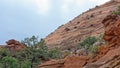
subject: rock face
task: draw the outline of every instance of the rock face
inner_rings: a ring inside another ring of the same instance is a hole
[[[26,48],[26,46],[20,43],[20,42],[13,39],[9,40],[5,43],[8,45],[0,45],[0,48],[8,48],[10,51],[13,57],[14,56],[15,56],[16,51],[19,51],[25,48]]]
[[[119,5],[120,7],[120,3],[115,1],[120,1],[118,0],[113,1],[115,2],[111,1],[110,1],[102,5],[89,10],[88,11],[83,13],[84,14],[81,14],[71,21],[66,24],[65,24],[61,26],[56,30],[52,33],[48,35],[45,39],[45,41],[47,44],[49,48],[58,47],[59,47],[64,50],[64,49],[71,48],[75,48],[78,43],[82,40],[88,36],[99,36],[100,34],[104,34],[104,25],[101,23],[104,18],[111,13],[111,11],[115,10]]]
[[[7,47],[11,50],[18,51],[26,47],[26,46],[20,43],[20,42],[13,39],[9,40],[5,43],[7,43],[6,47]]]
[[[83,56],[82,57],[73,55],[71,56],[69,56],[64,59],[60,60],[53,61],[49,61],[43,64],[39,65],[40,68],[46,68],[44,67],[49,68],[82,68],[86,63],[87,57]]]
[[[51,61],[46,62],[40,65],[39,64],[39,68],[120,68],[120,17],[113,15],[110,14],[110,12],[116,9],[116,7],[120,5],[120,0],[112,0],[96,8],[94,8],[77,17],[73,20],[66,24],[60,27],[54,32],[50,34],[50,35],[45,38],[46,43],[50,46],[48,47],[56,47],[56,46],[61,48],[62,49],[66,49],[68,47],[75,47],[76,44],[82,40],[87,36],[97,36],[101,34],[102,32],[104,35],[104,40],[108,42],[109,43],[105,45],[100,47],[98,51],[98,54],[93,58],[92,58],[88,56],[83,56],[81,53],[80,56],[74,55],[69,56],[63,59]]]
[[[8,45],[0,45],[0,48],[10,48],[8,49],[12,52],[18,51],[24,48],[26,48],[26,46],[20,43],[20,42],[13,39],[9,40],[5,43]]]
[[[96,62],[93,63],[88,65],[89,66],[84,67],[87,68],[93,68],[94,66],[93,65],[97,66],[99,68],[119,68],[120,66],[120,51],[119,53],[120,49],[120,42],[119,44],[120,40],[120,18],[116,16],[112,15],[107,16],[105,19],[104,19],[102,23],[104,24],[105,28],[105,30],[104,39],[109,42],[108,45],[100,50],[98,56],[95,58],[97,58]]]
[[[114,0],[112,1],[119,2],[120,2],[120,0]]]
[[[105,31],[104,36],[104,40],[108,42],[109,43],[105,46],[101,46],[99,49],[99,53],[95,56],[97,57],[91,58],[88,57],[90,56],[77,56],[75,55],[66,57],[65,59],[53,61],[55,62],[53,63],[49,61],[48,62],[43,64],[38,67],[43,68],[45,68],[45,66],[48,68],[120,68],[120,18],[114,15],[108,15],[102,22],[104,25]]]

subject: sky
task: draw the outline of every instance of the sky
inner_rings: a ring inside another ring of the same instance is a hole
[[[110,0],[0,0],[0,33],[0,44],[5,44],[6,41],[10,39],[15,39],[20,41],[21,40],[27,37],[30,37],[34,35],[37,36],[39,36],[39,38],[43,38],[45,37],[56,29],[61,25],[66,23],[73,19],[75,17],[79,15],[87,10],[91,8],[93,8],[97,5],[103,4],[104,3]]]

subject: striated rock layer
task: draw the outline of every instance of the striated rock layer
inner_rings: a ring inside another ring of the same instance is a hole
[[[105,27],[105,31],[104,38],[108,43],[108,45],[100,48],[100,50],[98,55],[95,59],[97,60],[93,63],[89,64],[84,68],[94,68],[92,67],[101,68],[120,68],[120,42],[119,44],[120,40],[120,18],[116,16],[112,15],[107,16],[105,19],[104,19],[102,23],[103,23]]]
[[[101,34],[101,33],[104,34],[104,40],[107,41],[108,44],[107,44],[103,46],[103,45],[99,48],[98,53],[94,58],[89,57],[89,55],[87,56],[79,55],[81,56],[74,55],[68,56],[63,59],[57,60],[51,60],[40,65],[39,64],[39,68],[120,68],[120,17],[113,15],[110,14],[110,12],[116,9],[116,7],[120,5],[120,0],[112,0],[98,7],[92,9],[84,13],[77,17],[73,20],[66,24],[60,27],[54,32],[50,34],[50,35],[45,38],[45,40],[49,47],[56,47],[56,46],[61,48],[62,49],[66,49],[68,47],[75,47],[75,45],[82,40],[87,36],[97,36]]]
[[[87,11],[82,14],[81,14],[71,21],[70,21],[67,23],[61,26],[56,30],[52,33],[48,35],[45,39],[45,41],[47,44],[49,48],[58,47],[59,47],[64,50],[64,49],[71,48],[75,48],[78,43],[82,40],[88,36],[99,36],[100,34],[104,34],[104,25],[101,23],[103,19],[113,11],[119,6],[120,6],[120,3],[118,1],[120,0],[112,0],[104,4],[91,9]]]
[[[95,55],[97,56],[93,58],[89,58],[89,56],[77,56],[75,55],[69,56],[64,59],[60,60],[56,60],[56,62],[54,59],[54,62],[51,62],[49,61],[45,63],[40,65],[39,67],[42,68],[46,68],[44,67],[51,68],[120,68],[120,18],[114,15],[108,15],[107,18],[106,16],[104,20],[103,18],[102,24],[104,25],[105,31],[104,36],[104,40],[108,42],[109,43],[105,46],[101,46],[99,49],[99,51],[97,55]]]

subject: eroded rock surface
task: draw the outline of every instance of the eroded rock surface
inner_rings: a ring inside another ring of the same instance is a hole
[[[119,0],[112,0],[112,1],[105,3],[105,4],[98,7],[90,10],[79,16],[73,20],[57,29],[56,31],[51,34],[47,37],[46,36],[45,40],[49,46],[50,47],[63,47],[63,49],[68,47],[68,46],[72,48],[73,47],[72,45],[78,44],[76,43],[80,41],[87,36],[97,36],[102,33],[104,33],[104,40],[109,44],[103,45],[99,48],[99,52],[98,53],[94,58],[90,58],[89,56],[83,56],[81,53],[79,56],[75,55],[69,56],[63,59],[51,61],[46,62],[38,66],[41,68],[46,68],[44,67],[51,68],[120,68],[120,17],[114,15],[110,15],[109,11],[110,12],[115,9],[117,8],[114,8],[120,5]]]
[[[87,68],[92,68],[96,66],[98,67],[96,68],[120,68],[120,42],[119,44],[120,40],[120,18],[114,15],[110,15],[108,16],[104,19],[102,23],[104,24],[105,28],[104,41],[105,39],[108,43],[108,45],[107,46],[101,47],[98,55],[95,59],[97,59],[96,62],[93,63],[88,65],[89,66],[84,67]]]
[[[60,61],[62,60],[56,60],[55,63],[52,63],[49,61],[51,64],[49,64],[48,68],[51,68],[49,67],[54,68],[120,68],[120,42],[119,44],[120,40],[120,18],[114,15],[109,15],[101,22],[104,24],[105,32],[104,36],[104,40],[108,42],[108,44],[100,47],[99,49],[99,53],[97,54],[95,58],[89,58],[89,56],[81,56],[83,55],[79,56],[73,55],[74,56],[69,56],[64,59],[63,58],[61,63]],[[40,66],[43,67],[48,65],[45,63],[41,65]],[[57,67],[54,66],[57,65]],[[45,66],[41,66],[43,65],[44,65]]]
[[[26,47],[26,46],[20,43],[20,42],[13,39],[9,40],[5,43],[7,43],[6,47],[10,48],[10,50],[18,51]]]
[[[115,1],[113,2],[114,1],[110,1],[104,4],[91,9],[87,11],[82,14],[81,14],[74,19],[65,24],[61,26],[52,33],[48,35],[45,39],[45,41],[49,48],[59,47],[60,48],[64,50],[68,48],[75,48],[78,43],[82,40],[88,36],[97,36],[97,37],[101,35],[99,34],[104,34],[104,25],[101,23],[103,19],[113,11],[119,6],[120,6],[120,3]]]

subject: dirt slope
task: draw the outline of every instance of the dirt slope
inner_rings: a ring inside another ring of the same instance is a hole
[[[86,37],[89,36],[99,36],[100,34],[104,34],[104,27],[102,23],[101,23],[104,18],[108,15],[120,5],[119,0],[112,0],[104,4],[94,8],[87,11],[82,14],[81,14],[75,18],[71,21],[70,21],[67,23],[61,26],[52,33],[48,35],[45,39],[45,41],[47,44],[49,48],[58,47],[60,47],[62,49],[67,49],[68,47],[72,48],[76,48],[74,47],[82,40]]]

